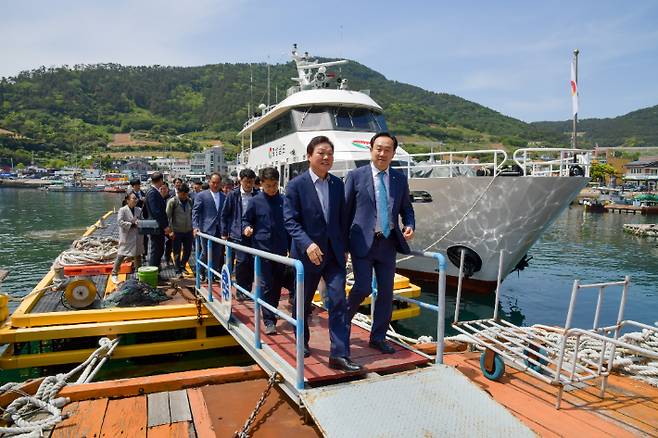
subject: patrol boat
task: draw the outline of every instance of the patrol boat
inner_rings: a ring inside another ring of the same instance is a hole
[[[463,251],[464,290],[489,293],[495,288],[500,268],[503,278],[512,271],[527,267],[527,252],[547,228],[571,202],[589,180],[590,151],[556,148],[525,148],[516,150],[511,157],[503,149],[452,151],[410,155],[401,144],[397,149],[392,165],[408,175],[412,201],[416,215],[416,236],[413,242],[413,248],[446,253],[451,261],[447,274],[449,284],[456,284]],[[275,165],[280,171],[282,185],[307,169],[306,144],[317,135],[326,135],[335,144],[335,163],[331,173],[343,177],[352,169],[370,163],[369,142],[374,133],[388,130],[383,109],[370,95],[369,91],[349,90],[347,80],[329,72],[327,68],[345,64],[347,60],[325,62],[313,61],[308,53],[300,54],[295,44],[291,53],[297,69],[296,85],[289,88],[285,99],[273,105],[260,104],[258,113],[246,121],[241,132],[242,144],[239,163],[254,169]],[[398,271],[416,278],[421,277],[436,278],[435,268],[431,262],[415,257],[399,256]]]

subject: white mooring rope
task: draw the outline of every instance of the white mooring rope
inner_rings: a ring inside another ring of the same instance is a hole
[[[0,386],[0,394],[7,392],[18,392],[23,395],[16,399],[4,410],[3,419],[13,425],[6,427],[0,427],[0,434],[17,438],[34,438],[43,436],[44,431],[54,426],[67,417],[61,413],[61,408],[70,402],[70,399],[63,397],[55,398],[60,390],[69,383],[70,378],[82,370],[82,376],[86,377],[83,382],[79,378],[77,383],[85,383],[89,382],[100,366],[104,363],[104,359],[111,354],[118,343],[119,337],[112,340],[104,337],[99,340],[100,347],[96,350],[83,362],[68,373],[45,377],[34,396],[19,391],[20,383],[10,382]],[[47,413],[48,417],[37,420],[31,419],[35,414],[40,412]],[[100,358],[100,363],[96,365]]]

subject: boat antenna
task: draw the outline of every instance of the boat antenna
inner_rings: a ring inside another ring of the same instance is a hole
[[[579,107],[578,96],[578,60],[579,50],[575,49],[573,52],[572,68],[571,75],[571,92],[572,96],[573,118],[572,148],[577,150],[577,124]]]

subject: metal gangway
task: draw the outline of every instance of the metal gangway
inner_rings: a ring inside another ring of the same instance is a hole
[[[459,319],[464,260],[464,253],[462,250],[454,317],[452,327],[464,335],[483,350],[480,360],[480,367],[484,376],[491,380],[499,380],[505,372],[505,363],[558,388],[555,406],[559,410],[565,388],[574,388],[595,379],[600,379],[600,397],[604,398],[608,377],[612,370],[616,350],[620,349],[649,358],[658,359],[658,352],[631,344],[620,339],[621,330],[625,327],[632,327],[658,333],[658,328],[624,318],[624,311],[630,284],[629,275],[620,281],[583,284],[578,279],[574,280],[564,328],[552,327],[538,324],[531,327],[520,327],[500,318],[499,311],[499,300],[504,256],[502,252],[499,257],[499,266],[494,308],[492,318],[463,321]],[[578,293],[592,289],[598,291],[592,329],[588,330],[572,326]],[[600,326],[600,318],[606,292],[615,288],[621,291],[616,323],[608,326]],[[583,354],[582,347],[587,344],[585,340],[601,345],[598,360],[592,360]]]
[[[331,378],[317,383],[310,380],[312,365],[305,363],[303,352],[303,334],[304,330],[303,303],[304,268],[301,261],[258,250],[199,232],[196,248],[196,290],[204,299],[207,308],[255,361],[271,376],[278,374],[282,378],[277,384],[286,394],[314,419],[317,426],[325,436],[346,437],[389,436],[419,436],[429,430],[440,435],[453,435],[459,432],[476,434],[486,423],[489,436],[535,436],[528,428],[453,367],[443,365],[445,318],[445,283],[446,259],[442,254],[429,252],[413,252],[415,256],[432,258],[437,261],[438,279],[438,301],[436,305],[397,295],[396,299],[412,303],[437,314],[437,353],[432,364],[430,356],[398,343],[394,355],[378,355],[387,366],[380,368],[389,374],[380,375],[375,361],[366,365],[367,373],[357,376],[335,371]],[[267,260],[295,269],[295,292],[296,318],[264,301],[260,285],[262,260]],[[213,244],[225,246],[225,260],[230,260],[234,251],[241,251],[254,256],[254,287],[252,291],[231,283],[231,263],[223,265],[220,273],[213,268],[212,253]],[[260,312],[263,306],[294,327],[294,351],[287,351],[277,344],[277,336],[264,337],[261,331]],[[248,304],[235,305],[242,313],[232,310],[232,288],[246,295]],[[398,354],[406,359],[401,368],[390,368],[390,361]],[[202,244],[207,246],[208,262],[202,262],[199,249]],[[207,281],[201,282],[200,272],[202,267],[207,270]],[[391,400],[396,400],[396,415],[390,415]],[[364,328],[352,325],[352,339],[355,330]],[[220,285],[214,284],[214,278],[220,278]],[[246,320],[244,311],[247,307],[250,311]]]

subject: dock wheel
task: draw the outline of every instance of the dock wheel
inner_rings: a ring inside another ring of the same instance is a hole
[[[487,349],[481,354],[480,361],[480,367],[483,374],[486,378],[490,380],[497,381],[502,377],[505,371],[505,364],[500,355],[489,349]]]
[[[542,365],[547,365],[547,360],[537,355],[542,355],[548,357],[548,354],[546,350],[542,348],[530,347],[524,351],[524,355],[527,357],[529,356],[537,362]],[[539,373],[544,372],[541,366],[531,362],[526,358],[524,361],[526,365],[529,368]]]

